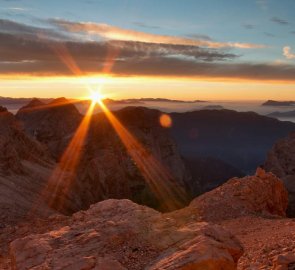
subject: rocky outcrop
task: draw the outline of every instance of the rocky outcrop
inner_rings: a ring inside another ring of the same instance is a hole
[[[164,269],[168,270],[181,269],[202,269],[227,270],[236,269],[237,262],[242,253],[242,247],[234,237],[219,226],[215,225],[210,225],[204,222],[197,223],[193,220],[185,224],[171,216],[162,214],[149,208],[137,205],[127,200],[108,200],[91,206],[89,210],[79,212],[73,215],[66,226],[57,230],[42,234],[31,235],[14,241],[10,246],[10,253],[14,269],[119,269],[128,269],[132,270],[143,269]]]
[[[288,203],[288,194],[281,180],[271,173],[267,173],[262,169],[258,168],[255,176],[249,176],[242,178],[235,178],[231,179],[226,183],[210,192],[203,194],[192,201],[188,208],[189,209],[197,214],[199,219],[209,221],[217,221],[236,218],[238,217],[252,215],[262,215],[267,216],[271,215],[276,216],[285,217]]]
[[[291,133],[289,136],[284,139],[279,140],[273,147],[268,154],[264,165],[266,170],[272,172],[276,175],[281,178],[288,191],[289,197],[289,203],[287,213],[290,216],[295,217],[295,133]]]

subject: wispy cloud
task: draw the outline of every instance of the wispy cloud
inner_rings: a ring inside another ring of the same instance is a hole
[[[280,25],[288,25],[289,23],[289,22],[285,20],[278,17],[272,17],[270,20],[275,23],[276,23]]]
[[[275,35],[271,33],[267,32],[264,32],[265,35],[269,37],[275,37]]]
[[[134,25],[144,28],[157,29],[161,28],[160,26],[152,25],[141,22],[133,22]]]
[[[243,24],[242,26],[246,29],[251,30],[256,28],[256,25],[252,24]]]
[[[286,46],[284,47],[283,48],[283,55],[288,59],[295,59],[295,54],[291,52],[291,47],[287,46]]]
[[[268,3],[269,5],[268,0],[257,0],[256,3],[262,10],[267,10],[268,8]]]
[[[197,46],[211,48],[233,48],[246,49],[261,48],[265,48],[266,46],[262,44],[245,43],[237,42],[217,42],[205,40],[163,35],[152,34],[144,32],[136,31],[122,28],[106,24],[102,24],[89,22],[75,22],[53,19],[55,20],[50,20],[51,23],[59,27],[60,29],[76,33],[84,33],[93,35],[97,35],[104,38],[113,40],[132,41],[144,42],[162,44],[184,45]]]

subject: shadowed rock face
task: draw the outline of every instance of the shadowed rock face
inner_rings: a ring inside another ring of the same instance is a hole
[[[38,142],[26,135],[21,128],[20,123],[15,119],[14,115],[8,112],[5,108],[1,107],[0,110],[0,194],[0,228],[7,224],[14,224],[21,219],[23,220],[31,210],[35,206],[37,215],[42,216],[52,212],[47,205],[42,202],[37,203],[39,195],[47,181],[51,172],[51,168],[53,164],[50,159],[49,154],[45,151],[45,147]]]
[[[278,141],[273,147],[268,154],[267,158],[265,162],[265,169],[272,172],[282,179],[288,191],[289,195],[289,204],[287,214],[293,217],[295,216],[295,133],[292,133],[287,137]]]
[[[92,116],[87,135],[80,152],[76,166],[66,168],[66,172],[51,178],[47,189],[54,197],[49,199],[52,207],[64,213],[71,213],[87,208],[92,204],[108,198],[128,198],[138,203],[147,205],[162,210],[172,210],[188,204],[191,198],[189,188],[192,183],[191,176],[178,152],[178,149],[166,130],[160,126],[159,119],[160,115],[159,111],[142,108],[127,108],[116,113],[116,117],[121,121],[123,125],[142,146],[145,152],[138,153],[139,160],[135,160],[122,142],[119,136],[103,113]],[[62,98],[53,101],[48,105],[41,104],[39,100],[34,100],[17,113],[17,118],[23,122],[26,131],[39,141],[47,146],[52,156],[58,159],[65,152],[81,121],[82,117],[78,112],[74,105]],[[166,201],[168,197],[167,191],[172,190],[172,205],[168,207]],[[140,151],[133,147],[132,152]],[[198,183],[194,183],[194,187],[198,187]],[[142,168],[137,168],[140,163]],[[141,170],[144,165],[145,171]],[[69,159],[74,158],[70,155]]]
[[[33,267],[41,268],[62,269],[130,269],[134,270],[147,269],[151,270],[162,269],[172,270],[177,269],[200,269],[231,270],[236,269],[237,261],[242,253],[242,248],[237,240],[229,233],[217,225],[210,225],[204,222],[196,223],[193,219],[185,224],[169,215],[163,215],[156,211],[143,206],[137,205],[127,200],[108,200],[92,206],[89,210],[76,213],[68,222],[68,226],[44,234],[32,235],[15,241],[11,244],[10,249],[14,269],[29,269]]]
[[[74,105],[69,101],[64,98],[59,98],[52,101],[48,104],[43,103],[37,99],[33,99],[30,103],[19,110],[16,115],[17,119],[23,123],[24,129],[29,135],[46,145],[54,158],[58,160],[78,127],[82,119],[82,116]]]
[[[5,108],[1,107],[0,110],[0,150],[1,148],[0,157],[0,174],[6,175],[11,173],[24,174],[25,172],[24,166],[22,164],[23,160],[34,162],[41,164],[49,160],[48,155],[43,147],[37,141],[33,140],[26,135],[21,129],[20,124],[10,112],[8,112]]]
[[[57,197],[54,203],[54,207],[66,213],[88,208],[90,204],[109,198],[115,198],[117,199],[128,198],[140,204],[144,204],[163,211],[170,210],[185,206],[190,200],[189,187],[192,181],[190,174],[186,168],[175,144],[168,134],[167,130],[161,127],[159,123],[160,112],[142,108],[135,109],[126,109],[116,113],[116,116],[122,124],[143,147],[144,153],[136,147],[130,150],[134,153],[138,152],[139,159],[137,161],[126,149],[126,147],[104,114],[98,114],[93,116],[86,141],[81,153],[75,175],[72,177],[69,189],[67,189],[67,193],[63,193],[64,187],[62,183],[54,183],[49,187],[53,190],[57,188],[58,192]],[[166,202],[169,198],[169,194],[165,193],[165,189],[168,190],[173,189],[173,205],[168,210]],[[148,179],[147,175],[151,175],[152,179]],[[145,165],[145,172],[141,169]]]

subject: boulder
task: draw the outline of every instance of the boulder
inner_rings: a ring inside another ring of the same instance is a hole
[[[13,269],[106,269],[128,269],[132,270],[143,269],[206,269],[225,270],[236,269],[237,262],[243,251],[241,246],[235,237],[218,225],[211,225],[205,222],[198,223],[194,221],[183,224],[168,214],[164,215],[152,209],[135,204],[128,200],[107,200],[91,206],[89,210],[75,213],[66,227],[43,234],[32,235],[13,241],[10,246],[10,253],[13,264]]]
[[[288,203],[288,193],[281,180],[271,173],[266,173],[263,169],[258,168],[255,176],[248,176],[241,178],[233,178],[221,186],[211,191],[200,196],[193,200],[188,208],[190,211],[196,213],[199,219],[210,221],[216,221],[235,218],[243,216],[254,215],[264,215],[285,217]]]

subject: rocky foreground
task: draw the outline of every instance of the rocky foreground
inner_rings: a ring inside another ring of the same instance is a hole
[[[70,217],[59,215],[53,215],[48,219],[44,220],[38,219],[31,223],[23,223],[16,226],[9,226],[1,229],[1,250],[0,269],[98,269],[102,270],[115,269],[128,269],[132,270],[143,269],[224,269],[294,269],[295,261],[295,220],[284,217],[287,206],[287,193],[281,181],[271,173],[266,173],[262,170],[258,170],[255,176],[238,179],[232,179],[222,186],[193,200],[188,207],[169,213],[163,214],[147,207],[138,205],[128,200],[108,200],[92,205],[89,210],[77,212]]]

